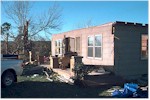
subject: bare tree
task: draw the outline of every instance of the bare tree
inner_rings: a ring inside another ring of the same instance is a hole
[[[56,30],[54,29],[58,30],[60,29],[62,24],[61,17],[61,13],[62,9],[56,4],[52,5],[54,6],[49,7],[48,11],[43,13],[42,15],[38,17],[37,23],[33,23],[31,24],[31,28],[30,32],[32,32],[31,36],[33,36],[37,34],[41,31],[45,31],[47,33],[51,34],[51,30]]]
[[[89,20],[77,23],[75,26],[75,28],[79,29],[84,28],[86,28],[94,26],[92,19],[89,19]]]
[[[1,3],[4,4],[5,13],[6,13],[8,18],[13,20],[13,21],[17,26],[18,27],[22,27],[20,26],[24,27],[22,26],[26,23],[25,22],[29,17],[29,13],[31,6],[29,2],[25,1],[20,1],[8,2],[4,1],[6,2]]]
[[[54,5],[49,7],[47,11],[42,11],[44,12],[40,15],[37,15],[40,17],[35,18],[31,17],[32,15],[31,16],[30,11],[32,8],[33,4],[31,2],[27,1],[16,1],[12,2],[9,2],[11,3],[5,2],[1,3],[4,4],[5,12],[8,17],[8,18],[12,19],[15,24],[17,25],[18,29],[23,31],[23,26],[25,25],[26,21],[29,21],[29,29],[28,27],[29,36],[33,36],[37,34],[42,31],[46,31],[44,32],[51,34],[50,30],[59,29],[61,28],[62,23],[61,18],[61,14],[62,10],[59,5],[58,6],[55,2]]]
[[[48,10],[47,11],[43,11],[43,13],[39,14],[41,15],[35,14],[39,16],[38,17],[32,16],[34,15],[30,13],[31,10],[33,5],[35,5],[31,2],[27,1],[17,1],[11,2],[3,1],[2,6],[4,6],[5,12],[8,18],[12,20],[15,24],[15,26],[18,30],[18,35],[17,33],[16,38],[14,35],[14,40],[16,41],[17,47],[16,49],[21,49],[25,47],[25,45],[22,45],[22,36],[24,39],[25,44],[29,42],[25,41],[25,39],[28,40],[28,38],[33,39],[35,39],[32,37],[38,36],[41,31],[42,33],[42,31],[47,34],[51,34],[51,30],[59,30],[61,27],[62,23],[61,18],[61,14],[62,10],[59,5],[58,6],[55,2],[53,6],[49,6]],[[28,37],[25,37],[26,36]]]

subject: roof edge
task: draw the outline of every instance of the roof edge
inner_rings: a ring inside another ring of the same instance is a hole
[[[118,21],[117,21],[113,23],[115,24],[124,25],[128,25],[141,26],[148,26],[148,24],[139,23],[131,22]]]
[[[130,25],[137,26],[148,27],[148,24],[139,23],[131,22],[120,21],[116,21],[114,22],[110,22],[99,25],[89,27],[77,29],[75,29],[68,31],[60,33],[53,34],[52,36],[56,35],[63,34],[70,32],[76,31],[77,30],[81,30],[89,28],[93,28],[105,26],[110,25],[117,25],[115,24],[124,25]]]
[[[72,32],[77,30],[81,30],[89,28],[93,28],[105,26],[109,25],[113,25],[114,22],[109,22],[104,24],[93,26],[84,28],[76,29],[75,29],[68,31],[60,33],[54,34],[51,36],[55,35],[62,34],[69,32]]]

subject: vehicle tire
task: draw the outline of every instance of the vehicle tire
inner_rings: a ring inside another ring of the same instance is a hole
[[[15,79],[15,77],[14,73],[10,71],[6,71],[2,76],[2,81],[1,79],[2,83],[2,87],[5,87],[10,86],[14,83]]]

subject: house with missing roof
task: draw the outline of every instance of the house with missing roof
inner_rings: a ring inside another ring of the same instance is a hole
[[[135,23],[127,22],[116,21],[116,22],[107,23],[102,25],[86,28],[74,30],[71,31],[58,34],[54,34],[52,37],[51,45],[52,57],[60,57],[70,53],[76,53],[78,57],[79,56],[83,56],[82,61],[85,65],[94,65],[98,67],[102,67],[105,69],[110,71],[116,75],[118,75],[128,79],[128,78],[132,79],[139,78],[141,75],[148,74],[148,24]],[[55,64],[58,65],[52,68],[57,68],[60,64]]]

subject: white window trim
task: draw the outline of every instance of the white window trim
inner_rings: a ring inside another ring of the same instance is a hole
[[[55,52],[55,55],[61,56],[63,52],[62,52],[63,43],[62,43],[63,42],[62,39],[58,39],[54,41],[57,41],[57,47],[56,47],[56,45],[55,45],[55,50],[56,48],[60,48],[60,52],[57,53]],[[61,41],[60,43],[60,47],[58,41]],[[56,50],[55,51],[56,51]]]
[[[103,48],[103,42],[102,44],[103,39],[102,34],[97,34],[95,35],[89,35],[87,38],[87,54],[86,52],[87,56],[88,59],[93,59],[102,60],[103,54],[102,55],[103,50],[102,46]],[[95,57],[95,38],[97,36],[101,36],[101,46],[96,46],[97,47],[101,47],[101,57]],[[88,57],[88,47],[93,47],[93,57]],[[89,37],[93,37],[94,41],[93,42],[93,46],[88,46],[88,39]]]
[[[100,60],[102,60],[102,55],[103,57],[102,52],[103,54],[102,47],[103,47],[102,43],[103,45],[102,41],[103,37],[102,39],[102,34],[98,34],[94,36],[94,58]],[[101,57],[95,57],[95,47],[101,47]],[[101,46],[95,46],[95,38],[96,36],[100,36],[101,38]]]
[[[87,38],[87,58],[92,59],[94,59],[94,54],[93,52],[93,57],[89,57],[88,54],[88,47],[93,47],[94,49],[94,35],[89,35]],[[91,37],[93,38],[93,46],[88,46],[88,38]]]

